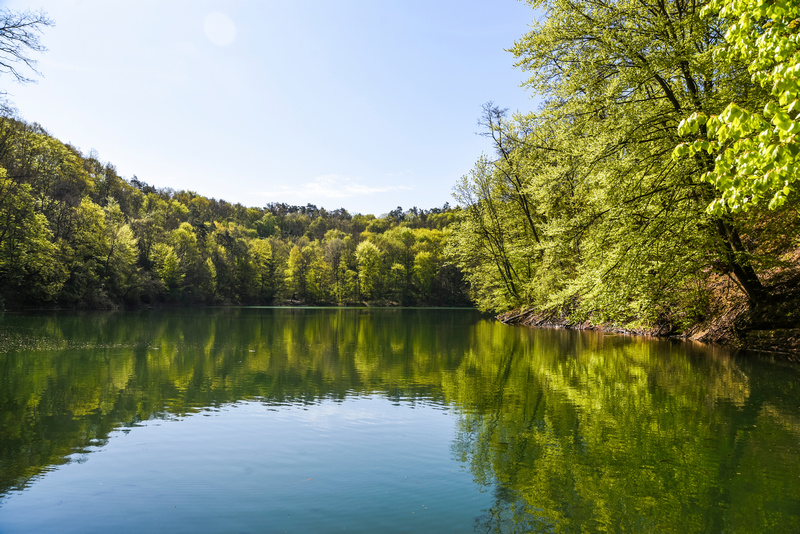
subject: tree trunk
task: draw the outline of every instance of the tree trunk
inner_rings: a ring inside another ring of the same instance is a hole
[[[741,257],[736,257],[747,253],[741,241],[738,231],[721,219],[716,219],[716,228],[724,247],[724,253],[726,265],[748,297],[751,305],[757,304],[763,301],[768,294],[752,266],[746,261],[742,261]]]

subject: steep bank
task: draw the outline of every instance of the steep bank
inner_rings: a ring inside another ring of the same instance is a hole
[[[725,314],[711,322],[707,327],[695,333],[692,338],[700,341],[717,343],[749,349],[783,353],[800,358],[800,298],[796,295],[778,296],[772,301],[755,306],[749,306],[743,303],[731,308]]]

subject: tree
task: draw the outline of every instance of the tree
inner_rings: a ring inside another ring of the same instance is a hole
[[[356,247],[356,257],[358,268],[358,277],[360,292],[363,298],[368,300],[372,299],[376,299],[380,296],[382,257],[381,251],[376,245],[369,241],[363,241]]]
[[[600,185],[605,196],[597,214],[607,236],[614,236],[612,255],[603,247],[597,248],[611,261],[595,261],[590,273],[607,288],[611,285],[605,274],[626,274],[627,290],[641,289],[640,273],[655,270],[659,279],[672,278],[673,290],[680,286],[680,274],[692,265],[682,265],[681,238],[699,238],[690,250],[704,250],[708,264],[720,266],[719,271],[730,273],[753,302],[763,299],[764,289],[753,266],[753,253],[742,242],[740,222],[730,217],[704,217],[702,209],[714,196],[713,189],[700,179],[709,164],[701,160],[675,166],[668,157],[675,145],[674,125],[685,115],[685,110],[709,112],[720,108],[720,101],[733,91],[745,92],[753,89],[741,68],[720,69],[711,59],[710,51],[721,41],[720,21],[714,18],[700,19],[697,5],[680,2],[630,2],[622,0],[610,4],[554,2],[555,9],[537,36],[531,31],[514,49],[522,67],[544,69],[529,81],[530,86],[550,89],[555,97],[568,99],[564,105],[553,102],[552,109],[565,111],[576,124],[585,124],[583,135],[589,134],[595,143],[586,151],[597,155],[584,163],[593,166],[593,175],[614,181]],[[639,241],[648,248],[620,242],[620,238],[641,235],[637,228],[649,229],[653,238]],[[603,301],[624,301],[627,291]],[[589,291],[598,295],[611,293],[595,286]],[[613,229],[627,226],[630,231],[621,235]],[[676,212],[689,217],[675,218]],[[670,238],[660,246],[661,237]],[[678,228],[682,237],[675,239]]]
[[[510,49],[522,69],[532,75],[524,84],[544,98],[544,106],[536,113],[509,115],[492,104],[485,105],[481,122],[494,144],[494,154],[480,158],[473,171],[458,184],[456,194],[463,207],[448,254],[463,269],[481,306],[496,309],[524,307],[571,314],[575,319],[627,323],[679,322],[694,288],[713,272],[730,275],[754,303],[764,298],[766,292],[756,270],[763,263],[744,234],[748,227],[744,219],[705,213],[705,208],[714,197],[714,188],[700,178],[710,166],[703,158],[674,162],[670,156],[678,141],[675,126],[690,111],[718,112],[734,91],[757,100],[761,92],[749,80],[742,63],[721,68],[711,59],[711,51],[721,40],[725,22],[715,18],[700,19],[698,5],[681,1],[629,0],[599,1],[533,0],[529,4],[547,14]]]
[[[90,306],[109,307],[111,304],[103,282],[106,273],[105,268],[109,253],[108,232],[105,215],[102,208],[87,198],[82,201],[76,211],[76,230],[63,245],[65,255],[67,259],[70,276],[65,285],[65,299],[71,302]]]
[[[26,74],[26,69],[36,74],[36,61],[28,56],[29,52],[41,52],[46,50],[39,40],[43,27],[53,25],[53,21],[42,11],[37,12],[27,11],[17,13],[4,8],[0,12],[0,74],[10,74],[19,82],[28,82],[32,81]]]
[[[373,236],[379,259],[375,264],[362,257],[362,278],[372,299],[385,298],[389,286],[404,300],[412,273],[417,244],[427,248],[434,241],[417,243],[417,235],[428,236],[420,209],[409,210],[420,229],[401,228],[386,218],[359,215],[352,217],[344,210],[327,211],[313,206],[272,205],[264,210],[202,197],[193,192],[157,188],[134,176],[129,182],[119,176],[111,163],[102,163],[94,151],[85,157],[79,150],[52,137],[40,125],[0,116],[0,165],[5,171],[0,181],[0,292],[8,305],[35,305],[54,301],[64,305],[100,307],[149,303],[163,297],[181,303],[265,303],[292,297],[308,302],[353,302],[360,301],[358,263],[354,250],[366,227],[376,220],[382,234]],[[388,284],[389,271],[383,269],[383,254],[404,266]]]
[[[345,233],[336,229],[327,231],[322,243],[324,258],[329,267],[332,278],[332,282],[331,292],[337,302],[343,302],[346,300],[344,287],[347,269],[347,264],[346,257],[352,255],[351,249],[352,237],[345,234]],[[340,268],[344,264],[344,271]]]
[[[121,300],[134,302],[138,299],[139,273],[136,263],[138,255],[137,240],[126,221],[118,203],[111,198],[104,209],[107,250],[104,260],[103,270],[107,289],[111,291],[117,301]]]
[[[393,253],[393,258],[387,258],[387,264],[391,264],[390,275],[390,279],[396,298],[402,303],[407,304],[411,287],[411,277],[414,261],[414,253],[413,248],[416,242],[417,238],[413,230],[404,226],[398,226],[393,228],[385,234],[386,243],[388,247]]]
[[[431,253],[424,251],[420,251],[415,257],[413,270],[415,277],[420,289],[420,293],[423,299],[428,299],[432,297],[437,269],[434,258]]]
[[[253,278],[250,282],[253,288],[256,298],[260,303],[271,302],[277,291],[275,276],[276,268],[274,263],[271,245],[267,239],[253,239],[250,244],[250,256],[253,267]]]
[[[332,291],[330,285],[332,267],[325,262],[322,250],[318,241],[313,241],[308,246],[303,249],[303,254],[307,257],[308,269],[306,276],[307,281],[306,285],[308,292],[307,300],[314,302],[329,302]]]
[[[534,303],[524,298],[523,288],[525,271],[520,271],[529,263],[515,255],[515,251],[525,254],[535,246],[521,235],[516,241],[514,233],[518,227],[518,215],[513,209],[514,204],[507,203],[491,161],[485,156],[479,159],[468,175],[464,176],[456,186],[454,196],[464,206],[453,234],[448,242],[447,254],[466,274],[473,298],[481,308],[496,310]]]
[[[256,232],[231,222],[222,223],[214,221],[215,230],[211,237],[214,245],[211,250],[211,256],[215,265],[218,291],[222,297],[232,302],[246,300],[250,294],[255,288],[252,284],[254,273],[254,266],[251,262],[249,242],[255,237]]]
[[[714,0],[704,8],[704,16],[711,17],[717,12],[733,21],[725,35],[726,43],[714,51],[716,57],[726,62],[741,61],[747,63],[753,82],[771,89],[771,98],[758,106],[733,101],[718,115],[695,112],[679,124],[679,135],[696,135],[696,140],[679,145],[674,152],[675,157],[693,156],[702,158],[703,152],[716,155],[714,167],[702,177],[717,188],[718,195],[709,206],[709,211],[719,215],[727,211],[746,211],[763,200],[767,200],[769,209],[776,209],[784,204],[800,182],[800,68],[800,43],[796,37],[800,20],[800,2],[793,0],[770,2],[751,0],[728,1]]]
[[[401,303],[406,303],[407,299],[407,268],[402,264],[394,262],[390,267],[388,279],[388,285],[393,299]]]
[[[37,210],[45,215],[50,223],[55,239],[64,238],[74,233],[74,212],[83,199],[94,189],[94,183],[85,168],[81,154],[73,147],[64,144],[51,136],[38,125],[30,125],[10,119],[4,119],[4,126],[7,130],[3,140],[5,145],[2,150],[6,154],[2,161],[8,172],[8,177],[14,181],[30,184]]]
[[[308,256],[303,254],[301,246],[297,244],[291,248],[285,273],[286,286],[289,291],[292,298],[305,299],[308,294],[307,284],[308,280],[307,276],[309,269],[309,260]]]
[[[259,237],[264,238],[270,237],[279,231],[275,215],[267,211],[254,225]]]
[[[153,272],[163,284],[164,290],[168,293],[174,293],[179,289],[184,276],[180,268],[180,261],[174,249],[169,245],[165,243],[157,243],[151,249],[149,257]]]
[[[349,267],[346,257],[342,255],[336,268],[336,276],[337,282],[334,288],[334,295],[338,303],[342,304],[358,300],[358,277],[357,272]]]
[[[191,224],[184,222],[176,229],[171,232],[168,238],[177,257],[180,270],[180,278],[182,278],[182,288],[186,295],[192,300],[206,301],[211,299],[216,289],[216,270],[211,259],[204,256],[199,246],[197,236]]]
[[[60,290],[66,277],[66,273],[62,264],[59,260],[57,247],[52,241],[52,235],[46,218],[33,210],[34,204],[29,185],[16,183],[7,178],[5,169],[0,166],[0,310],[5,300],[12,299],[18,301],[31,300],[52,301]]]

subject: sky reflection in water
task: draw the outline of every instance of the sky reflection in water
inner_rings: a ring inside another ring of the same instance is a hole
[[[507,532],[599,530],[712,531],[800,531],[800,411],[798,366],[684,343],[561,331],[536,331],[502,326],[469,310],[239,309],[73,315],[6,315],[0,318],[0,531],[222,531]]]

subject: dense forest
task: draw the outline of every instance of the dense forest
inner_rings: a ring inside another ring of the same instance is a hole
[[[519,68],[531,76],[523,84],[545,101],[537,112],[512,114],[493,104],[485,105],[482,123],[495,153],[480,158],[455,189],[462,210],[448,249],[464,272],[479,306],[496,311],[522,310],[516,315],[533,324],[551,319],[646,328],[659,325],[661,333],[686,331],[723,314],[738,302],[752,312],[797,297],[800,224],[798,117],[800,3],[647,1],[529,0],[538,19],[511,49]],[[800,326],[791,305],[768,319],[795,328]]]
[[[456,208],[395,210],[383,217],[280,204],[253,208],[119,177],[113,166],[54,139],[40,126],[25,123],[7,111],[0,122],[0,295],[6,306],[51,304],[94,307],[164,303],[359,303],[367,301],[408,305],[458,305],[471,300],[484,310],[509,313],[530,323],[599,324],[669,333],[696,333],[717,319],[755,312],[800,344],[795,313],[800,278],[799,103],[798,2],[692,2],[528,0],[535,23],[510,49],[520,70],[531,75],[523,84],[544,101],[535,112],[511,114],[490,102],[484,106],[480,122],[493,147],[455,187]],[[34,30],[1,38],[17,42],[17,61],[26,49],[39,50],[36,34],[48,19],[25,13]],[[728,324],[719,340],[742,329]],[[21,77],[11,62],[2,71]]]
[[[0,297],[7,307],[50,305],[93,308],[153,304],[345,304],[371,302],[411,305],[462,305],[470,303],[459,271],[443,257],[446,229],[458,210],[446,206],[428,210],[399,208],[382,217],[349,213],[343,209],[329,211],[312,205],[300,206],[273,203],[261,208],[251,208],[183,191],[153,187],[135,176],[129,181],[120,177],[113,166],[51,137],[42,127],[4,116],[0,121]]]

